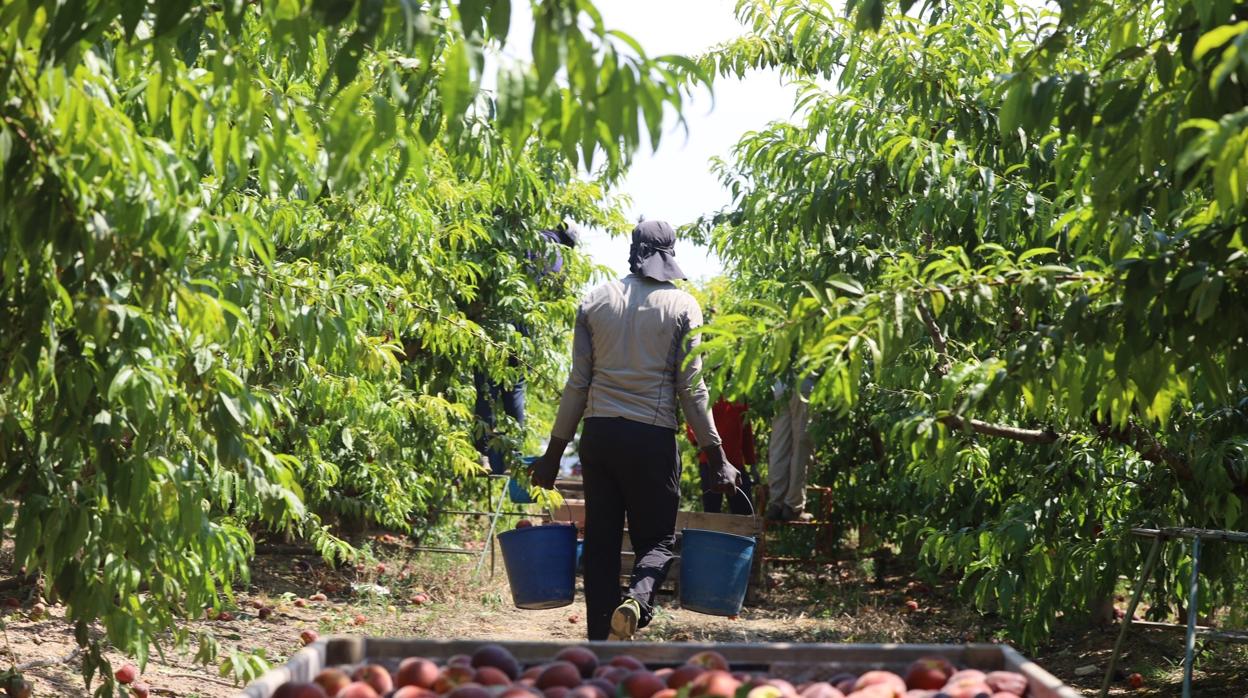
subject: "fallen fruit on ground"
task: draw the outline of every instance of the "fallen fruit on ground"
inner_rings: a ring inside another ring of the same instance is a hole
[[[1134,689],[1142,688],[1144,684],[1143,676],[1139,673],[1133,673],[1128,676],[1128,684]]]
[[[23,678],[15,676],[9,680],[6,691],[9,698],[32,698],[33,694],[33,686]]]
[[[315,642],[319,639],[319,634],[314,630],[305,630],[301,632],[300,637],[302,644],[306,646]]]

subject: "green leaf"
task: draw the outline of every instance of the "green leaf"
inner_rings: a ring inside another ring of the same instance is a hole
[[[157,5],[156,14],[156,20],[153,32],[153,37],[160,37],[173,32],[179,25],[186,14],[191,9],[192,0],[163,0]]]
[[[1173,82],[1174,76],[1174,68],[1172,55],[1167,47],[1163,45],[1154,53],[1154,61],[1160,82],[1164,85],[1169,85]]]
[[[464,33],[465,37],[470,38],[481,33],[481,24],[485,9],[485,0],[460,0],[458,7],[459,15]]]
[[[1039,247],[1027,250],[1020,254],[1017,259],[1018,262],[1022,262],[1037,256],[1052,254],[1056,254],[1060,253],[1057,249],[1049,247]]]
[[[470,64],[466,44],[460,40],[452,44],[447,51],[440,88],[444,114],[451,123],[457,122],[462,116],[470,103],[473,91],[471,83]]]
[[[1235,24],[1220,26],[1202,35],[1196,43],[1193,52],[1193,60],[1200,60],[1211,51],[1223,45],[1248,30],[1248,21],[1242,21]]]
[[[488,22],[488,29],[493,38],[497,39],[500,44],[505,42],[509,34],[511,19],[511,0],[492,0]]]
[[[1027,108],[1031,92],[1029,79],[1023,77],[1016,77],[1008,91],[999,113],[999,127],[1002,134],[1007,135],[1015,133],[1021,125],[1024,113]]]

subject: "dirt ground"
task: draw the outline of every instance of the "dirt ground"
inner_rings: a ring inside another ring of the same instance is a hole
[[[308,628],[322,634],[364,634],[376,636],[508,640],[578,640],[584,637],[584,605],[580,597],[572,606],[546,611],[521,611],[512,607],[501,560],[492,579],[488,561],[478,577],[469,558],[431,554],[414,557],[398,546],[376,546],[377,561],[348,570],[332,570],[311,556],[265,555],[257,558],[251,586],[236,594],[232,620],[205,620],[188,623],[191,634],[210,633],[220,646],[215,662],[207,666],[195,663],[195,645],[183,650],[167,647],[144,667],[142,679],[151,685],[153,695],[192,698],[222,698],[235,696],[239,685],[218,671],[232,651],[263,651],[266,661],[277,665],[301,646],[300,633]],[[766,590],[735,619],[721,618],[680,610],[669,597],[656,620],[636,638],[643,641],[931,642],[950,643],[995,641],[1004,636],[1001,625],[972,611],[953,592],[952,582],[922,581],[901,572],[877,579],[860,561],[849,559],[813,571],[773,570]],[[35,686],[35,696],[87,696],[78,668],[71,626],[63,621],[63,609],[53,606],[45,618],[29,619],[30,588],[11,593],[27,604],[3,616],[4,636],[0,638],[0,666],[17,665]],[[1151,630],[1133,630],[1111,696],[1179,696],[1182,652],[1182,633]],[[1117,627],[1108,627],[1078,632],[1059,632],[1050,645],[1031,655],[1038,663],[1087,695],[1096,695]],[[1245,698],[1248,694],[1248,651],[1224,645],[1207,645],[1200,654],[1194,695],[1206,698]],[[1147,684],[1135,691],[1126,686],[1126,672],[1141,672]],[[253,601],[274,608],[272,616],[261,621]],[[389,593],[377,595],[353,584],[378,584]],[[327,593],[327,602],[306,601],[317,592]],[[109,656],[115,667],[128,659],[115,654]],[[412,603],[418,592],[429,596],[425,603]],[[906,608],[908,599],[919,603],[917,611]]]

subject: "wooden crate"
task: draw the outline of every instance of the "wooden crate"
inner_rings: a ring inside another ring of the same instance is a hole
[[[639,643],[594,642],[580,643],[546,642],[500,642],[525,666],[548,661],[560,650],[569,646],[588,646],[603,660],[627,653],[652,666],[678,666],[697,651],[717,650],[732,663],[734,670],[765,673],[795,682],[822,680],[844,671],[859,673],[877,668],[900,672],[912,661],[924,656],[941,655],[958,665],[985,670],[1012,670],[1026,675],[1030,683],[1030,698],[1081,698],[1079,694],[1008,646],[991,644],[945,645],[851,644],[846,645],[773,643],[759,644]],[[444,641],[338,637],[317,642],[299,651],[283,666],[273,669],[234,698],[270,698],[277,687],[288,681],[309,681],[325,667],[374,662],[387,666],[393,671],[402,657],[421,656],[441,662],[456,654],[470,654],[489,640],[462,640]]]

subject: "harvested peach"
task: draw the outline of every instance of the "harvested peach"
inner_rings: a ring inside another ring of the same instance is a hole
[[[432,689],[439,675],[439,669],[435,663],[427,659],[419,657],[408,657],[400,662],[396,675],[396,685],[401,687],[408,686],[414,686],[425,689]]]
[[[582,647],[570,647],[562,650],[555,655],[554,660],[559,661],[568,661],[577,667],[583,679],[590,679],[599,665],[598,657],[589,649]]]
[[[482,646],[472,655],[470,663],[473,668],[491,667],[503,673],[509,682],[520,676],[520,666],[510,651],[497,644],[488,644]]]
[[[272,695],[272,698],[326,698],[327,694],[320,685],[313,683],[303,683],[287,682],[279,687]]]
[[[561,686],[571,689],[581,684],[581,674],[577,667],[570,662],[564,661],[556,661],[548,665],[537,678],[537,687],[543,691],[556,686]]]
[[[369,685],[379,694],[385,694],[394,689],[393,680],[389,671],[383,666],[375,664],[371,664],[363,666],[356,670],[352,677],[355,681],[365,683]]]
[[[320,672],[314,677],[313,682],[320,686],[328,696],[335,696],[344,688],[351,683],[351,679],[344,671],[334,668],[329,668]]]

